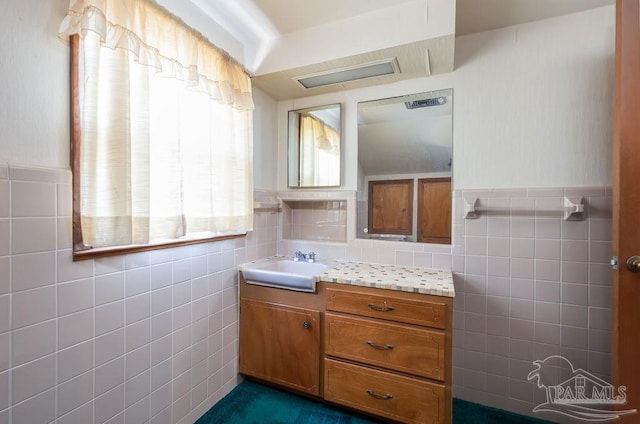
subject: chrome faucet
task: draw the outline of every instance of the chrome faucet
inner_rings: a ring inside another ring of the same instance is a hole
[[[315,262],[315,254],[314,252],[310,252],[307,254],[305,254],[300,251],[296,251],[294,254],[294,261],[313,262]]]

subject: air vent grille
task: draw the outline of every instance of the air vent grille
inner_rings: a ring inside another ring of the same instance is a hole
[[[306,89],[329,85],[388,75],[392,75],[400,72],[396,58],[379,61],[328,71],[320,73],[293,78]]]
[[[413,101],[409,102],[405,102],[406,109],[413,109],[427,107],[436,106],[440,106],[446,104],[446,97],[442,96],[420,100]]]

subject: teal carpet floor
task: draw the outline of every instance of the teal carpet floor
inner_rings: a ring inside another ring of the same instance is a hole
[[[383,422],[364,416],[354,415],[340,409],[277,389],[248,381],[244,381],[200,418],[195,424],[370,424]],[[548,422],[487,407],[453,398],[453,424],[543,424]]]

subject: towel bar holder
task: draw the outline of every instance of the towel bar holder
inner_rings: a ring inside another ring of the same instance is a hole
[[[469,198],[464,198],[464,219],[478,219],[482,213],[493,212],[510,212],[514,211],[523,212],[530,212],[533,214],[542,210],[530,209],[487,207],[481,206],[480,198],[474,197]],[[562,207],[554,210],[544,210],[544,212],[554,212],[559,211],[563,212],[563,219],[566,221],[580,221],[585,218],[584,214],[585,210],[584,198],[578,197],[565,197],[562,198]]]
[[[281,209],[281,205],[280,202],[254,202],[253,207],[254,211],[264,211],[277,212]]]

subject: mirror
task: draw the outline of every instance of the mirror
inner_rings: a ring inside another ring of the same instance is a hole
[[[336,104],[289,111],[288,116],[288,187],[327,187],[340,186],[341,178],[341,104]]]
[[[453,90],[447,89],[363,102],[358,103],[358,146],[357,237],[432,243],[451,244],[451,193],[453,122],[452,118]]]

